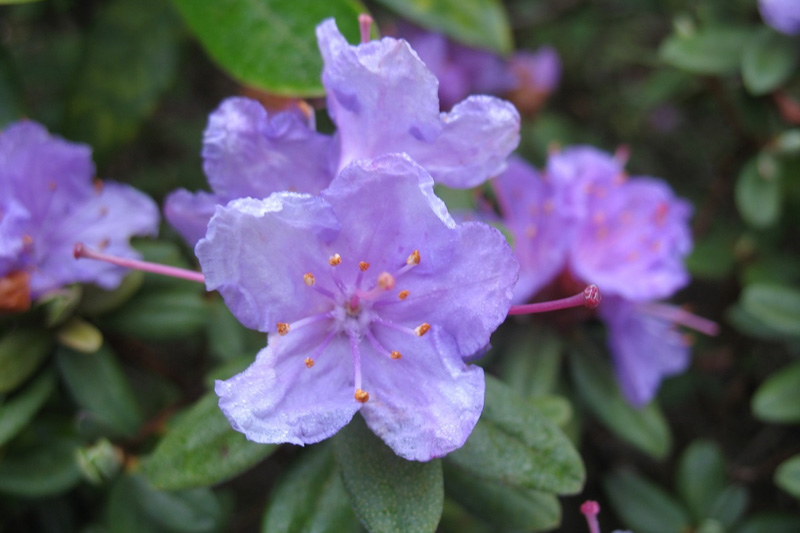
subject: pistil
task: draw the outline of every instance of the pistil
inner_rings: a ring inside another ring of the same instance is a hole
[[[145,261],[119,257],[95,251],[88,248],[82,243],[76,243],[73,252],[75,259],[85,258],[102,261],[126,268],[148,272],[178,278],[205,284],[205,279],[202,273],[185,269],[158,264]]]
[[[539,313],[552,311],[582,306],[591,309],[597,308],[600,304],[602,297],[599,289],[596,285],[592,284],[586,287],[582,292],[567,298],[552,301],[512,306],[509,310],[508,315],[519,315]]]

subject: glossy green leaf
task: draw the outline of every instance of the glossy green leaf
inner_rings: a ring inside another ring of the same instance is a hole
[[[80,481],[81,475],[76,460],[77,441],[68,437],[54,436],[38,443],[35,447],[9,451],[0,457],[0,493],[31,498],[38,498],[56,495],[68,490]]]
[[[683,501],[696,520],[708,517],[711,507],[726,485],[726,468],[724,459],[717,445],[711,441],[699,440],[692,443],[681,456],[677,474],[676,483],[677,490]]]
[[[222,482],[238,475],[264,459],[276,449],[276,445],[260,444],[248,441],[244,435],[234,430],[219,408],[217,394],[209,393],[203,397],[171,426],[151,455],[142,460],[141,471],[151,484],[161,489],[172,490],[207,486]]]
[[[761,95],[772,91],[780,87],[791,75],[797,63],[799,50],[796,41],[787,36],[765,27],[760,29],[744,49],[741,66],[742,76],[745,88],[753,95]]]
[[[101,485],[106,482],[113,479],[122,467],[124,457],[121,451],[113,446],[107,439],[103,438],[93,445],[79,448],[76,457],[79,466],[84,477],[90,482],[96,485]]]
[[[402,16],[424,27],[442,32],[457,41],[479,48],[484,48],[502,54],[511,53],[512,45],[510,25],[502,3],[498,0],[377,0],[382,4],[394,10]]]
[[[118,144],[132,140],[143,121],[154,111],[162,94],[172,81],[177,71],[179,22],[169,3],[161,0],[116,0],[98,13],[96,22],[86,41],[74,88],[68,100],[66,110],[67,135],[69,139],[87,141],[97,153],[103,154]]]
[[[460,504],[473,515],[498,527],[528,531],[544,531],[553,529],[558,526],[561,520],[561,509],[558,499],[555,495],[520,487],[514,487],[498,482],[475,477],[457,467],[453,462],[444,461],[445,493]]]
[[[104,346],[94,354],[84,354],[61,346],[57,352],[57,360],[60,373],[76,403],[113,435],[133,436],[143,421],[142,413],[127,379],[114,354],[108,346]]]
[[[15,389],[33,374],[50,353],[54,342],[47,331],[37,329],[21,328],[7,332],[0,340],[0,394],[6,393]]]
[[[752,399],[751,407],[756,417],[767,422],[793,423],[800,422],[800,361],[773,373],[757,390]]]
[[[759,159],[755,158],[746,163],[739,174],[735,188],[735,198],[737,207],[743,219],[749,224],[758,228],[768,227],[777,221],[781,211],[781,190],[779,173],[766,174],[763,167],[759,167]]]
[[[573,410],[570,401],[565,397],[557,395],[542,395],[531,398],[531,404],[535,406],[541,414],[553,423],[562,428],[569,423],[573,415]]]
[[[734,531],[734,533],[797,533],[800,529],[800,517],[794,514],[764,513],[760,513],[749,517],[738,527]]]
[[[59,343],[73,350],[88,354],[96,352],[102,346],[103,340],[102,333],[93,325],[77,317],[73,317],[59,328],[56,334],[56,337]]]
[[[646,453],[658,459],[665,457],[671,446],[671,434],[665,418],[657,404],[653,402],[640,409],[632,407],[622,395],[609,366],[594,350],[583,354],[574,349],[570,354],[571,370],[575,387],[587,408],[619,437]]]
[[[44,404],[55,388],[56,381],[53,373],[49,371],[44,373],[4,402],[0,404],[0,448],[20,432],[30,421]]]
[[[130,271],[123,279],[119,286],[112,290],[105,290],[97,286],[89,285],[83,287],[83,296],[78,308],[80,313],[86,315],[100,315],[111,311],[121,306],[131,299],[142,286],[145,276],[143,272],[139,271]]]
[[[316,43],[315,27],[326,18],[334,17],[340,30],[353,44],[359,40],[357,16],[367,10],[356,0],[299,1],[293,0],[217,0],[213,2],[199,2],[195,0],[173,0],[188,25],[212,58],[225,70],[243,84],[266,90],[274,94],[292,96],[322,96],[324,92],[321,82],[322,59]]]
[[[735,72],[739,67],[744,48],[750,37],[752,30],[726,26],[724,27],[711,27],[698,30],[688,35],[675,34],[667,38],[661,45],[659,52],[662,61],[675,67],[697,74],[704,74],[717,75]]]
[[[356,415],[353,420],[334,437],[335,451],[342,473],[342,478],[353,508],[363,524],[372,533],[390,533],[399,531],[420,532],[434,532],[442,514],[444,495],[441,460],[435,459],[425,463],[405,460],[399,457],[375,435],[368,428],[361,416]]]
[[[783,462],[779,465],[775,472],[774,477],[775,484],[796,498],[800,499],[800,453]]]
[[[335,533],[358,532],[360,528],[341,479],[340,472],[333,453],[332,445],[326,443],[314,447],[307,453],[303,454],[278,482],[271,495],[262,523],[261,529],[263,533],[270,533],[278,531],[288,533]]]
[[[502,362],[501,373],[504,382],[517,391],[528,396],[535,396],[552,393],[558,381],[563,353],[563,342],[551,328],[538,325],[534,325],[522,331],[514,332],[511,338],[507,343]]]
[[[655,485],[633,473],[621,470],[606,477],[603,484],[606,493],[615,511],[621,518],[626,526],[636,531],[645,531],[649,533],[677,533],[688,530],[691,523],[690,517],[683,507],[671,496]]]
[[[775,331],[788,336],[800,336],[800,290],[790,286],[766,283],[755,283],[745,287],[740,298],[742,308],[757,319],[766,324]]]
[[[486,397],[484,410],[478,423],[464,446],[448,455],[446,461],[470,475],[514,487],[523,487],[531,489],[562,494],[578,493],[583,487],[585,472],[579,455],[567,437],[535,407],[531,401],[517,393],[495,378],[486,375]]]

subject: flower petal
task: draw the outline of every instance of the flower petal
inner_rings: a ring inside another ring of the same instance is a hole
[[[226,201],[244,197],[265,198],[274,192],[286,190],[305,193],[316,194],[329,184],[333,174],[330,162],[331,138],[310,129],[299,111],[289,111],[269,114],[258,101],[242,97],[226,99],[210,116],[203,143],[203,167],[213,190]]]
[[[220,407],[235,429],[245,434],[249,440],[264,443],[280,443],[287,442],[301,445],[315,443],[331,436],[348,423],[361,406],[354,398],[352,365],[349,347],[345,336],[335,339],[309,369],[304,362],[316,338],[303,335],[284,337],[273,337],[266,348],[260,351],[255,362],[243,372],[225,381],[216,381],[215,391],[220,398]]]
[[[442,456],[462,446],[476,424],[483,407],[485,383],[482,368],[463,363],[454,340],[445,333],[435,328],[422,338],[410,337],[398,332],[382,331],[377,335],[381,343],[403,352],[402,359],[394,359],[370,349],[362,358],[364,385],[371,399],[363,405],[361,412],[371,430],[384,440],[397,454],[409,460],[426,461]]]
[[[274,194],[263,200],[247,198],[232,201],[226,207],[219,206],[210,222],[206,236],[198,242],[195,251],[206,279],[208,290],[219,290],[232,312],[245,326],[263,331],[276,331],[277,322],[290,322],[306,316],[325,302],[319,294],[303,283],[304,274],[310,272],[321,278],[330,271],[328,245],[337,233],[339,226],[333,211],[326,201],[321,198],[308,195],[284,192]]]
[[[203,191],[193,193],[183,189],[179,189],[169,194],[165,200],[164,213],[167,220],[192,247],[206,234],[208,224],[215,211],[216,206],[226,203],[217,195]]]
[[[608,328],[608,342],[613,358],[617,376],[624,395],[633,406],[642,407],[654,397],[662,380],[666,377],[679,373],[687,368],[690,358],[690,350],[683,338],[674,328],[672,323],[657,317],[638,311],[635,303],[619,298],[604,298],[599,310]]]

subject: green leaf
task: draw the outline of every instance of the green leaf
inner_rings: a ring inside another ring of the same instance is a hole
[[[551,328],[536,324],[531,327],[513,333],[505,348],[501,371],[501,376],[504,382],[517,391],[527,396],[535,396],[552,393],[558,382],[563,352],[563,342]]]
[[[88,412],[90,416],[110,431],[112,435],[133,436],[143,421],[142,414],[129,383],[110,348],[105,346],[93,354],[83,354],[64,347],[58,349],[56,358],[61,375],[77,404]]]
[[[0,394],[7,393],[15,389],[34,373],[51,351],[53,344],[52,339],[47,331],[31,328],[8,331],[0,340]]]
[[[49,370],[31,383],[0,405],[0,448],[19,433],[30,421],[51,395],[55,387],[55,375]]]
[[[65,492],[80,481],[81,475],[75,458],[77,446],[77,441],[69,437],[55,436],[42,441],[33,448],[9,451],[0,458],[0,492],[22,497],[37,498],[55,495]]]
[[[758,320],[768,325],[771,329],[784,335],[797,337],[800,331],[800,290],[790,286],[766,283],[754,283],[745,287],[740,298],[742,308]]]
[[[507,485],[563,494],[575,494],[583,488],[585,471],[579,455],[569,440],[558,427],[541,414],[532,402],[514,391],[495,378],[486,375],[486,397],[484,410],[478,423],[463,447],[448,455],[445,461],[475,477]]]
[[[708,27],[688,35],[680,35],[676,34],[669,37],[660,45],[659,54],[663,61],[675,67],[697,74],[721,75],[735,72],[739,67],[744,47],[751,35],[751,30],[745,28],[725,27]]]
[[[279,95],[296,96],[322,96],[324,92],[321,82],[322,59],[316,43],[315,27],[326,18],[334,17],[340,30],[352,43],[359,40],[358,15],[367,11],[357,0],[298,1],[292,0],[217,0],[213,2],[199,2],[195,0],[173,0],[186,22],[209,54],[218,64],[241,83]]]
[[[228,421],[219,409],[217,396],[213,392],[205,395],[170,427],[152,454],[141,462],[141,473],[157,488],[171,490],[207,486],[222,482],[238,475],[264,459],[276,449],[275,445],[259,444],[248,441],[244,435],[232,429]]]
[[[767,174],[763,172],[764,168],[759,166],[759,158],[754,158],[744,165],[738,177],[735,188],[735,199],[738,210],[744,220],[749,224],[758,228],[763,228],[773,225],[779,218],[781,207],[781,191],[779,173]]]
[[[343,481],[353,507],[360,520],[371,533],[414,532],[434,532],[441,516],[444,502],[444,495],[441,460],[436,459],[425,463],[405,460],[399,457],[369,430],[361,416],[357,416],[334,437],[336,455],[341,468]]]
[[[768,422],[791,423],[800,422],[800,361],[773,373],[757,390],[752,398],[751,407],[755,416],[760,419]]]
[[[708,513],[709,517],[718,521],[726,529],[731,527],[738,522],[746,510],[749,498],[748,492],[745,487],[737,485],[730,485],[724,488],[712,505]]]
[[[735,533],[797,533],[800,529],[800,517],[792,514],[764,513],[759,513],[748,518],[742,525],[735,529]]]
[[[765,27],[760,29],[744,49],[741,67],[744,86],[752,95],[762,95],[779,88],[791,75],[797,62],[798,54],[798,49],[796,41],[769,28]]]
[[[475,477],[457,467],[452,462],[444,461],[445,493],[459,503],[473,515],[493,525],[504,528],[531,531],[544,531],[553,529],[558,526],[561,520],[561,510],[558,498],[554,495],[522,487],[514,487],[498,482]]]
[[[676,484],[678,493],[696,521],[708,517],[711,507],[726,485],[726,469],[724,459],[717,445],[710,441],[696,440],[688,447],[681,457],[678,469]]]
[[[691,523],[689,516],[681,505],[672,497],[657,486],[633,473],[625,471],[619,471],[606,477],[603,484],[606,493],[617,515],[621,517],[626,526],[637,531],[645,531],[649,533],[676,533],[688,530]]]
[[[567,425],[572,419],[573,411],[571,403],[567,398],[557,395],[542,395],[531,398],[531,404],[535,406],[543,416],[561,428]]]
[[[671,434],[666,420],[655,401],[640,409],[632,407],[622,395],[608,364],[594,351],[584,354],[574,350],[570,353],[571,371],[575,387],[587,408],[618,436],[654,458],[660,459],[666,456],[671,446]],[[583,350],[589,350],[586,345]]]
[[[796,498],[800,499],[800,453],[781,463],[776,470],[774,476],[774,481],[776,485]]]
[[[222,298],[216,298],[211,307],[210,318],[208,326],[209,350],[219,361],[227,362],[233,360],[245,354],[249,354],[252,363],[253,355],[265,346],[265,334],[245,327],[236,319],[225,304]]]
[[[59,343],[67,347],[80,352],[88,354],[96,352],[102,346],[103,340],[102,333],[93,325],[77,317],[73,317],[59,328],[56,335]]]
[[[487,49],[502,54],[510,53],[513,47],[509,22],[502,3],[497,0],[377,0],[382,4],[394,10],[404,17],[424,27],[442,32],[455,40],[474,47]]]
[[[130,141],[136,134],[143,120],[155,110],[161,96],[176,74],[179,31],[179,20],[168,3],[161,0],[119,0],[109,3],[98,15],[94,27],[85,44],[82,64],[78,71],[74,88],[66,104],[67,138],[89,142],[97,153],[104,154],[116,145]]]
[[[356,532],[361,529],[350,505],[333,452],[332,445],[326,443],[314,447],[307,453],[303,454],[278,482],[271,495],[269,504],[262,521],[262,532],[269,533],[278,531],[288,533],[323,533]]]
[[[80,314],[91,315],[100,315],[111,311],[119,307],[131,299],[136,292],[141,288],[145,277],[144,273],[140,271],[130,271],[123,279],[119,286],[112,290],[106,290],[94,285],[89,285],[83,286],[83,296],[78,308]]]

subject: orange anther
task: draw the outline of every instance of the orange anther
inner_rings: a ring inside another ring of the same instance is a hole
[[[430,324],[426,323],[424,323],[414,329],[414,333],[418,336],[422,336],[426,334],[431,328]]]
[[[359,263],[359,268],[361,271],[365,271],[369,269],[370,263],[362,261],[360,262]]]
[[[279,322],[278,324],[277,322],[277,332],[282,336],[286,335],[290,330],[290,324],[288,323]]]
[[[357,389],[355,392],[354,396],[357,401],[362,403],[366,403],[369,399],[369,393],[361,389]]]
[[[407,290],[404,290],[399,292],[398,297],[401,300],[405,300],[410,294],[411,293]]]

